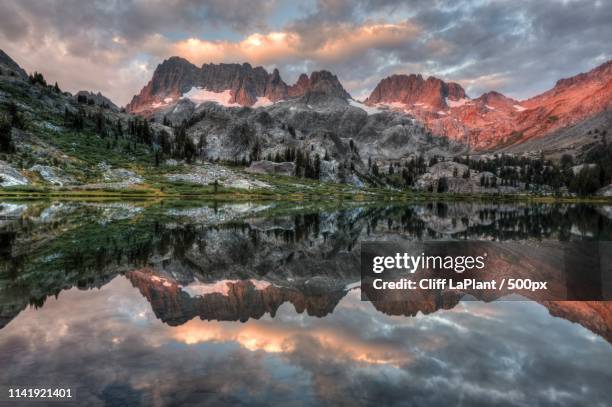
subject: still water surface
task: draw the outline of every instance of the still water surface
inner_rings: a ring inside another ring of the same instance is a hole
[[[612,382],[612,302],[475,301],[448,293],[425,295],[389,305],[361,301],[359,289],[359,242],[371,240],[382,241],[455,239],[482,240],[612,240],[612,208],[581,205],[557,205],[438,203],[412,205],[335,208],[296,207],[271,204],[78,203],[0,202],[0,385],[55,385],[74,387],[80,405],[331,405],[342,404],[426,406],[430,405],[503,406],[610,405],[609,387]]]

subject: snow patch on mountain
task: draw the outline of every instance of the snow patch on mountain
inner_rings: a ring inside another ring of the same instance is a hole
[[[257,99],[255,103],[251,106],[252,108],[265,107],[269,106],[275,103],[266,97],[257,97]]]
[[[189,91],[183,94],[182,97],[190,100],[198,106],[203,103],[208,102],[214,102],[223,106],[228,107],[238,107],[241,105],[237,103],[230,102],[232,97],[230,90],[226,90],[221,92],[215,92],[204,89],[200,87],[192,87]]]
[[[369,115],[371,115],[381,113],[380,109],[376,107],[366,105],[362,103],[352,99],[349,99],[348,101],[350,105],[359,108],[363,110]]]
[[[515,110],[521,112],[525,110],[528,110],[524,107],[519,105],[515,105],[513,106]]]
[[[231,284],[235,284],[239,282],[239,280],[221,280],[213,283],[204,283],[197,281],[195,281],[185,286],[181,287],[182,291],[187,293],[192,297],[203,297],[203,296],[217,293],[225,296],[229,296],[230,286]],[[249,280],[256,290],[263,290],[271,285],[268,281],[250,279],[252,280]]]
[[[470,99],[466,98],[462,98],[457,100],[451,100],[447,98],[446,99],[446,104],[451,108],[453,108],[460,107],[470,102]]]
[[[407,107],[404,103],[400,102],[388,102],[386,103],[380,103],[376,104],[376,106],[384,108],[393,109],[395,110],[408,111]],[[415,106],[417,105],[419,104],[415,104]]]

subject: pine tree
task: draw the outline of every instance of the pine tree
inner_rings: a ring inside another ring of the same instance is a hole
[[[372,172],[374,176],[378,177],[379,175],[379,169],[377,163],[374,163],[372,166]]]
[[[98,111],[95,116],[95,129],[96,133],[100,135],[104,135],[105,125],[105,119],[101,111]]]
[[[298,151],[296,154],[295,162],[295,166],[296,176],[301,177],[305,176],[304,175],[304,165],[302,153]]]
[[[448,182],[446,178],[447,177],[441,177],[438,181],[437,188],[437,192],[440,193],[447,192],[448,190]]]
[[[150,127],[148,123],[148,121],[144,120],[143,122],[142,141],[146,144],[150,145],[152,142],[151,132]]]
[[[9,122],[8,118],[4,117],[0,117],[0,152],[9,153],[13,153],[15,149],[12,140],[12,127],[10,122]]]
[[[261,157],[261,148],[259,142],[257,140],[251,149],[250,158],[251,161],[259,161]]]
[[[204,156],[205,150],[207,146],[207,137],[205,133],[201,133],[199,139],[197,147],[198,149],[198,153],[201,157]]]
[[[22,114],[20,113],[18,108],[14,101],[11,100],[8,105],[7,108],[10,120],[10,123],[12,127],[23,130],[25,127],[25,121]]]
[[[192,163],[194,158],[195,157],[197,153],[197,149],[195,145],[191,139],[187,138],[185,139],[184,150],[184,156],[187,163]]]
[[[41,73],[35,71],[34,74],[29,75],[29,82],[33,85],[40,85],[46,88],[47,84],[47,83],[44,77]]]

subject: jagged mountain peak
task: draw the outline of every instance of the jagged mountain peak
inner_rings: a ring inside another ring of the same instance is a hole
[[[569,126],[612,107],[612,61],[608,61],[587,72],[559,80],[552,89],[526,100],[518,101],[496,91],[487,92],[475,99],[469,99],[461,86],[453,82],[446,82],[434,77],[423,78],[421,74],[400,74],[392,75],[380,81],[365,103],[371,106],[386,105],[410,113],[425,124],[433,133],[446,136],[452,139],[469,143],[471,147],[479,150],[503,147],[546,135],[561,128]]]
[[[199,68],[182,57],[171,57],[162,62],[155,70],[152,79],[126,107],[129,112],[147,115],[161,109],[165,109],[174,104],[186,94],[194,98],[197,103],[208,100],[214,101],[229,106],[264,106],[288,98],[299,97],[313,93],[321,95],[350,99],[350,95],[342,86],[336,75],[324,70],[312,72],[310,76],[302,74],[294,85],[288,86],[283,80],[278,69],[274,69],[271,74],[261,66],[254,67],[249,63],[205,63]]]
[[[347,99],[351,98],[350,94],[344,89],[337,77],[337,76],[326,70],[313,71],[308,77],[305,73],[300,75],[297,82],[292,86],[289,92],[289,96],[301,96],[310,93],[315,93]]]
[[[452,82],[447,83],[436,77],[430,76],[425,80],[421,74],[394,74],[380,81],[369,97],[364,102],[369,105],[384,104],[394,104],[398,103],[408,106],[419,106],[437,111],[449,108],[445,99],[458,100],[466,98],[466,94],[463,88],[459,84]]]
[[[417,73],[391,75],[381,80],[364,103],[377,111],[388,108],[410,114],[425,124],[431,132],[465,143],[476,149],[498,148],[545,135],[560,128],[571,125],[610,108],[612,99],[612,61],[608,61],[588,72],[559,80],[554,88],[530,99],[519,101],[493,90],[471,100],[460,84]],[[151,81],[127,107],[130,112],[148,115],[166,112],[186,95],[197,105],[207,101],[213,101],[226,106],[262,107],[287,99],[304,97],[307,104],[325,103],[336,98],[347,100],[351,98],[334,73],[324,70],[300,74],[295,84],[289,85],[284,82],[277,68],[270,72],[260,66],[254,67],[248,63],[204,64],[199,68],[182,58],[173,56],[158,66]]]
[[[179,56],[171,56],[162,62],[160,65],[176,64],[180,64],[191,65],[195,66],[195,65],[191,63],[191,62],[184,58]]]
[[[473,100],[479,102],[490,108],[513,109],[514,107],[520,105],[518,101],[512,98],[506,96],[499,92],[495,91],[490,91],[483,94],[479,97]]]

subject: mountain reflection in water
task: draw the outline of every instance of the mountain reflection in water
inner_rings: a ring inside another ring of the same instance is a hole
[[[185,206],[115,203],[82,204],[0,203],[0,364],[0,384],[62,384],[76,387],[80,405],[275,404],[316,405],[324,404],[483,405],[606,405],[612,374],[612,302],[493,301],[461,301],[462,293],[434,293],[387,304],[363,302],[355,285],[359,280],[359,243],[364,240],[443,239],[498,240],[612,240],[612,210],[606,206],[446,203],[416,205],[351,207],[340,209],[299,208],[252,204]]]

